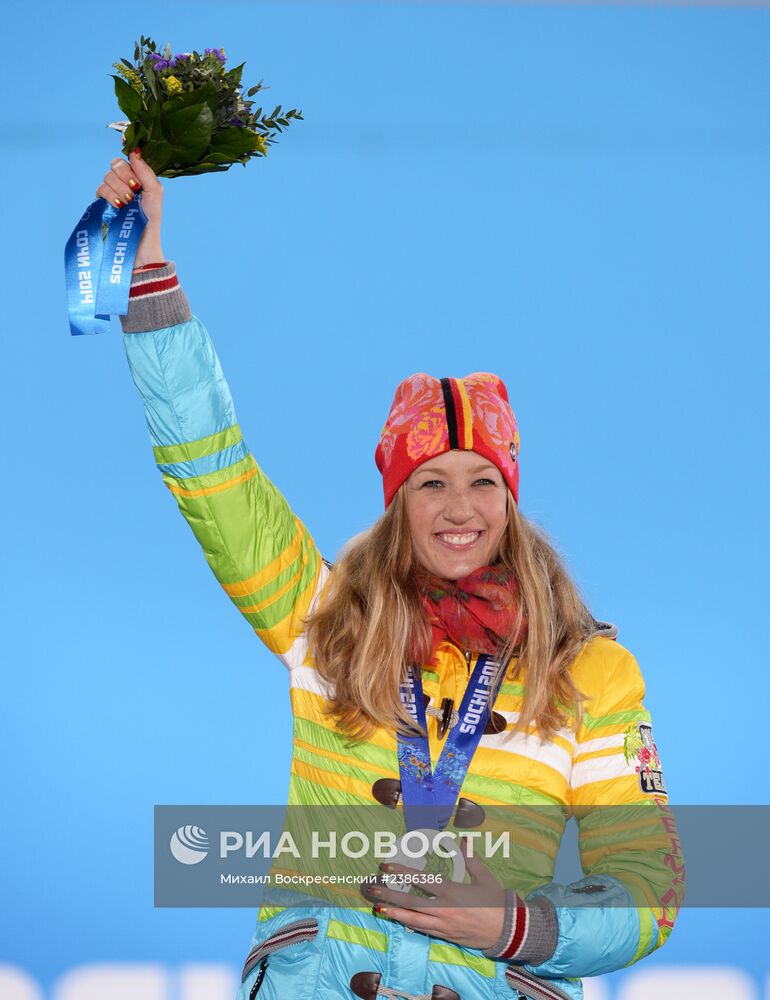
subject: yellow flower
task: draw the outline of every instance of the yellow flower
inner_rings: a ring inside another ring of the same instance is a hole
[[[128,68],[121,63],[115,62],[112,65],[118,72],[130,85],[135,91],[141,94],[143,91],[142,82],[138,73],[132,68]]]
[[[183,87],[180,81],[173,75],[169,75],[163,79],[169,94],[176,94],[182,92]]]

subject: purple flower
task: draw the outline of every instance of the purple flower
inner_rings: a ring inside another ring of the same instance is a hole
[[[226,61],[226,57],[223,48],[207,48],[204,50],[204,54],[207,55],[213,54],[223,65]]]
[[[172,67],[177,66],[180,62],[184,62],[187,57],[187,53],[176,53],[170,63],[168,64]]]
[[[147,58],[152,61],[152,68],[157,72],[167,69],[169,67],[170,63],[157,53],[151,53]]]

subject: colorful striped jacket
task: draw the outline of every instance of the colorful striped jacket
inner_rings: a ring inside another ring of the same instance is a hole
[[[557,908],[558,938],[554,954],[539,966],[513,965],[423,934],[407,933],[401,925],[376,916],[368,907],[261,908],[240,997],[320,998],[352,996],[350,982],[357,973],[378,974],[359,995],[376,996],[377,983],[412,996],[460,997],[464,1000],[516,996],[581,998],[579,977],[600,975],[629,965],[661,946],[671,931],[682,893],[683,867],[643,698],[645,685],[634,657],[612,638],[596,636],[585,645],[571,669],[577,687],[588,696],[585,717],[577,731],[563,730],[549,741],[508,731],[483,735],[460,794],[481,806],[553,807],[543,831],[506,863],[505,882],[524,896],[545,895]],[[123,321],[128,362],[144,404],[157,466],[219,582],[254,631],[288,669],[294,718],[294,745],[289,796],[290,804],[342,806],[373,803],[375,781],[399,778],[394,733],[380,729],[368,741],[353,741],[338,731],[326,713],[328,690],[314,667],[303,631],[304,618],[330,571],[307,530],[257,464],[243,440],[228,387],[206,329],[191,314],[171,263],[134,275],[129,314]],[[448,643],[439,650],[439,666],[423,670],[423,688],[434,706],[449,698],[459,705],[469,674],[465,654]],[[551,881],[563,829],[571,815],[577,819],[583,879],[566,886]],[[526,679],[504,682],[495,707],[511,729],[518,716]],[[429,742],[434,761],[442,747],[435,719],[429,721]],[[640,824],[654,830],[640,851]]]

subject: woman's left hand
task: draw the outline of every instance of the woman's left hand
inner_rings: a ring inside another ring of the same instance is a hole
[[[436,898],[430,899],[387,888],[387,878],[404,875],[416,885],[420,885],[420,871],[392,863],[382,864],[384,880],[376,886],[364,885],[361,890],[362,895],[374,904],[378,915],[399,921],[408,928],[467,947],[483,950],[491,948],[502,936],[505,914],[505,890],[478,858],[468,856],[465,844],[461,841],[471,883],[465,884],[445,879],[440,883],[422,884],[421,888]]]

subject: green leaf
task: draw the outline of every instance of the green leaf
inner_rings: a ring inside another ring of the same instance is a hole
[[[130,120],[134,120],[138,118],[144,109],[144,105],[141,96],[120,77],[113,75],[115,91],[119,107]]]
[[[222,130],[213,136],[211,142],[212,152],[228,154],[235,157],[250,153],[259,148],[260,144],[260,137],[255,133],[247,129],[234,127]]]
[[[213,125],[213,115],[207,104],[185,107],[173,113],[163,115],[162,122],[164,134],[173,147],[172,161],[182,163],[187,163],[197,161],[209,147]]]
[[[125,149],[132,150],[137,146],[137,124],[131,123],[123,134],[123,144]]]
[[[236,84],[240,84],[243,69],[245,62],[229,71],[225,74],[226,78]]]
[[[172,161],[172,147],[167,141],[163,140],[152,139],[145,144],[142,149],[142,155],[144,159],[156,174],[163,170]]]
[[[163,105],[162,116],[162,126],[165,135],[174,140],[182,138],[186,129],[197,117],[204,107],[210,112],[208,106],[199,101],[175,106],[172,102],[167,102]]]
[[[123,137],[123,144],[124,152],[127,156],[132,150],[138,146],[142,147],[149,136],[147,129],[140,123],[134,123],[128,127]]]
[[[255,95],[261,88],[261,83],[250,88],[247,92],[247,97],[251,97]]]
[[[221,152],[210,152],[206,154],[205,161],[217,164],[240,162],[241,156],[234,156],[230,154]]]
[[[140,50],[139,45],[135,43],[134,54],[134,62],[138,62],[140,58]]]
[[[124,58],[120,58],[122,59],[120,60],[123,65],[129,69],[134,69],[133,64]]]
[[[207,83],[201,87],[191,91],[186,91],[167,100],[163,104],[163,114],[174,112],[183,108],[206,103],[213,114],[217,109],[219,102],[215,87],[211,83]]]
[[[192,176],[212,172],[220,172],[229,170],[231,164],[223,165],[212,164],[206,162],[187,167],[179,168],[170,167],[159,173],[159,177],[170,178],[181,176]]]
[[[160,100],[160,91],[156,75],[149,62],[145,61],[143,68],[144,77],[152,94],[156,100]]]

